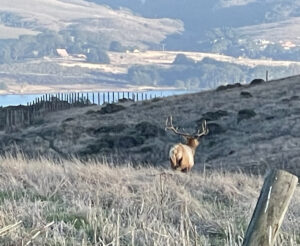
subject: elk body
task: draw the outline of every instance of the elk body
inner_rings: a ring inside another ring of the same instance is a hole
[[[176,144],[170,149],[169,154],[170,161],[172,169],[183,171],[181,172],[186,172],[191,170],[191,169],[194,165],[194,158],[196,150],[199,144],[199,139],[200,137],[208,134],[209,132],[205,119],[202,123],[202,130],[198,129],[196,133],[194,134],[189,134],[177,131],[179,130],[173,126],[172,120],[172,116],[171,116],[167,118],[166,123],[166,129],[173,131],[174,133],[178,135],[183,136],[186,141],[185,145],[181,143]]]

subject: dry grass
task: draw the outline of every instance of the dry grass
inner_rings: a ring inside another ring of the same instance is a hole
[[[0,159],[0,245],[187,245],[241,245],[242,239],[256,202],[262,182],[262,178],[238,173],[219,172],[205,173],[193,172],[189,174],[182,174],[150,167],[133,168],[129,165],[117,166],[109,164],[106,159],[101,163],[92,162],[82,163],[77,160],[63,162],[58,164],[46,159],[34,160],[29,161],[20,156],[15,159],[11,157]],[[297,222],[300,218],[299,200],[300,190],[297,189],[282,227],[281,242],[277,245],[299,245],[300,241],[299,235],[300,226]]]

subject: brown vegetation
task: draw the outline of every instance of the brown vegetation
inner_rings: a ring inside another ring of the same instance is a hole
[[[0,245],[20,245],[31,241],[33,245],[206,245],[220,245],[224,246],[241,245],[245,231],[257,200],[262,183],[262,177],[250,176],[240,173],[233,174],[226,172],[205,172],[201,173],[194,171],[187,175],[176,172],[162,171],[156,168],[148,167],[133,168],[129,165],[116,166],[105,161],[82,163],[78,160],[66,161],[58,163],[44,159],[29,161],[20,156],[16,159],[10,157],[0,159],[0,229]],[[299,233],[300,229],[298,221],[300,220],[299,199],[300,192],[297,188],[283,225],[278,245],[296,245],[300,243]]]

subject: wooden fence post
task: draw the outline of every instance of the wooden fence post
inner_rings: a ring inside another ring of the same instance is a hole
[[[6,126],[9,127],[10,127],[10,122],[9,111],[7,108],[6,113]]]
[[[10,113],[11,121],[10,119],[11,126],[14,126],[14,110],[11,110]]]
[[[243,244],[243,246],[273,246],[276,241],[277,236],[285,214],[298,182],[298,178],[295,176],[285,171],[281,170],[272,170],[266,178],[263,186],[255,209],[250,223],[247,230]]]
[[[22,108],[20,112],[21,112],[21,125],[24,126],[25,124],[25,120],[24,111]]]
[[[30,108],[27,108],[27,123],[29,126],[31,122],[30,117]]]

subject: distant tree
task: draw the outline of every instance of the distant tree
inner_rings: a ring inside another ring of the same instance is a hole
[[[123,47],[121,43],[117,41],[112,41],[110,44],[109,49],[110,51],[119,52],[123,52],[127,49],[124,47]]]
[[[154,86],[159,84],[160,83],[162,79],[161,78],[159,69],[154,66],[132,66],[128,71],[128,79],[136,84],[141,85],[150,85]]]
[[[201,86],[200,87],[200,82],[199,78],[193,77],[189,78],[188,78],[185,83],[185,85],[186,89],[190,90],[200,88]]]
[[[185,82],[181,80],[176,80],[175,83],[175,87],[177,88],[181,88],[179,89],[185,88]]]
[[[173,62],[173,64],[180,65],[194,65],[195,63],[196,62],[192,59],[187,57],[186,55],[182,54],[177,54]]]
[[[1,46],[0,44],[0,64],[9,63],[10,63],[12,59],[11,58],[11,54],[10,47],[7,45],[2,44]]]
[[[108,56],[106,52],[102,50],[98,50],[97,48],[89,48],[87,53],[86,54],[87,58],[87,62],[96,63],[109,64],[110,62],[109,56]]]
[[[77,43],[74,43],[67,48],[68,53],[71,54],[79,54],[84,53],[84,50],[79,43],[75,42]]]

